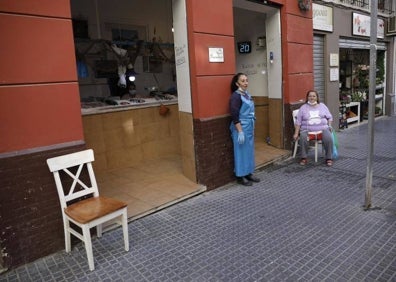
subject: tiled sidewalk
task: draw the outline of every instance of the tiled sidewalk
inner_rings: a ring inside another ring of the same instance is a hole
[[[200,195],[130,223],[129,230],[131,248],[129,252],[123,251],[122,234],[120,229],[106,232],[102,238],[94,240],[93,245],[96,271],[89,271],[83,245],[74,246],[71,253],[60,252],[1,275],[0,281],[185,281],[396,281],[396,117],[383,117],[376,120],[373,166],[373,208],[367,211],[363,209],[366,179],[368,130],[365,124],[339,132],[340,157],[330,169],[321,162],[316,164],[312,161],[305,167],[300,167],[294,159],[266,167],[256,174],[263,180],[249,188],[233,184]]]

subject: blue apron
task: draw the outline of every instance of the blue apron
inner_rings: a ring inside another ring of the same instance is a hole
[[[254,172],[255,167],[254,146],[254,136],[255,114],[254,103],[249,94],[245,95],[241,95],[242,104],[240,110],[239,116],[241,124],[245,137],[245,141],[242,145],[238,143],[238,133],[233,122],[230,126],[231,134],[233,140],[234,156],[234,172],[237,177],[242,177]]]

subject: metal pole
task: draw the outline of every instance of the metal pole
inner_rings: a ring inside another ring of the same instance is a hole
[[[370,27],[370,56],[369,79],[369,99],[368,122],[368,156],[367,160],[366,181],[365,204],[365,208],[367,209],[371,207],[372,183],[372,177],[373,175],[372,166],[374,143],[374,126],[375,104],[376,77],[376,73],[377,65],[376,67],[377,49],[377,15],[378,11],[377,0],[371,0],[370,3],[371,14]]]

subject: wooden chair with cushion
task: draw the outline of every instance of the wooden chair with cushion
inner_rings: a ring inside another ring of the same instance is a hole
[[[124,240],[125,250],[129,251],[128,227],[127,216],[127,204],[121,201],[115,199],[99,196],[99,192],[92,165],[94,158],[93,150],[91,149],[69,154],[48,159],[47,163],[54,177],[60,201],[64,226],[65,246],[66,253],[71,251],[71,234],[83,241],[85,246],[90,270],[94,270],[94,264],[90,228],[96,227],[98,237],[102,236],[102,224],[111,220],[115,219],[118,224],[122,226]],[[72,226],[73,224],[80,228],[81,231]]]

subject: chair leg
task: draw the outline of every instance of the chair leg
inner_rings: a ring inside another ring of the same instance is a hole
[[[65,250],[67,253],[71,251],[71,234],[69,230],[70,230],[70,221],[68,219],[64,218],[64,228],[65,246]]]
[[[91,238],[90,229],[88,226],[83,226],[82,229],[84,240],[85,248],[86,250],[89,267],[89,268],[92,272],[95,268],[94,265],[94,263]]]
[[[121,220],[122,220],[122,225],[124,241],[125,249],[127,251],[129,251],[129,239],[128,230],[127,213],[127,209],[124,209]]]
[[[96,227],[97,231],[97,237],[102,237],[102,224],[98,224]]]
[[[295,141],[293,153],[293,158],[297,157],[296,156],[298,144],[298,139],[296,140]]]

